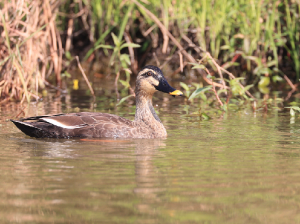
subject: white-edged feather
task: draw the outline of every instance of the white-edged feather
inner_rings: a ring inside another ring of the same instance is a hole
[[[69,129],[74,129],[84,127],[80,125],[73,126],[69,126],[62,123],[58,121],[54,120],[50,118],[41,118],[40,120],[46,121],[46,122],[62,128]]]
[[[27,126],[35,128],[37,128],[32,125],[28,123],[20,121],[14,120],[14,122],[22,124],[26,126]]]

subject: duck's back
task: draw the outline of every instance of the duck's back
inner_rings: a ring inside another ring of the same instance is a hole
[[[12,120],[13,123],[22,131],[26,134],[32,137],[43,138],[43,137],[56,138],[84,137],[87,138],[148,138],[140,127],[137,126],[135,122],[126,119],[112,114],[102,113],[82,112],[80,113],[58,114],[56,115],[32,117],[26,118],[20,121]]]

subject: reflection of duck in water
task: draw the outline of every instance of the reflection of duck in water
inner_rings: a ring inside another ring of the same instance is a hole
[[[136,95],[136,112],[134,122],[115,115],[104,113],[97,113],[87,112],[63,114],[41,116],[25,118],[20,121],[11,120],[18,128],[26,134],[32,137],[67,138],[78,137],[88,137],[99,138],[103,137],[112,138],[162,138],[167,136],[166,130],[156,113],[152,105],[152,95],[158,90],[174,96],[178,95],[182,95],[182,92],[171,87],[164,77],[161,70],[154,66],[149,65],[144,67],[138,74],[136,82],[136,87],[135,91]]]

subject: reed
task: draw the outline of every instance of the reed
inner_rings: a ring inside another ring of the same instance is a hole
[[[221,0],[214,1],[202,0],[197,1],[189,0],[182,0],[167,6],[170,13],[169,24],[177,24],[178,28],[182,34],[191,37],[195,44],[202,48],[205,51],[209,51],[213,57],[223,64],[233,59],[235,55],[242,52],[245,62],[241,62],[241,66],[246,63],[247,68],[246,72],[252,72],[260,65],[256,63],[258,59],[263,64],[264,72],[260,72],[256,74],[257,76],[272,75],[278,75],[278,69],[287,70],[284,66],[283,59],[290,61],[293,65],[294,72],[287,73],[296,83],[299,79],[299,71],[300,67],[299,58],[299,12],[300,4],[296,2],[281,2],[273,0],[264,1],[258,0],[245,1]],[[147,6],[148,9],[153,12],[159,12],[159,1],[155,0],[151,0]],[[164,14],[165,9],[162,9],[160,15],[161,20],[165,21]],[[174,26],[169,26],[172,33]],[[286,50],[290,54],[285,54]],[[167,5],[163,2],[162,6]],[[152,25],[151,21],[148,25]]]
[[[137,71],[137,65],[142,66],[150,56],[155,58],[157,65],[165,66],[169,64],[179,71],[190,62],[195,63],[198,59],[213,74],[218,74],[222,81],[221,89],[225,87],[224,79],[228,79],[226,89],[229,85],[229,81],[235,77],[243,77],[244,84],[257,86],[266,83],[274,88],[279,88],[278,82],[286,81],[295,92],[300,77],[299,48],[299,22],[300,5],[297,1],[257,0],[217,0],[213,1],[205,0],[196,1],[192,0],[149,0],[145,1],[129,0],[94,0],[88,1],[80,0],[74,1],[68,0],[64,1],[20,0],[22,1],[5,0],[0,3],[1,8],[0,27],[1,36],[0,45],[0,67],[2,76],[0,78],[0,94],[1,99],[29,100],[33,98],[38,98],[38,90],[44,87],[45,79],[55,75],[58,87],[61,83],[61,73],[63,69],[63,52],[84,51],[78,48],[75,39],[82,35],[81,41],[87,42],[89,47],[85,54],[80,58],[97,60],[100,55],[112,58],[109,62],[120,61],[120,54],[129,55],[130,59],[131,71]],[[112,36],[117,36],[118,42],[135,43],[142,45],[140,49],[124,48],[121,53]],[[126,64],[126,81],[129,75]],[[208,80],[202,71],[203,80]],[[116,69],[120,66],[115,63]]]
[[[23,0],[24,1],[5,1],[0,12],[0,30],[5,41],[1,41],[0,68],[1,72],[0,91],[0,103],[5,103],[8,99],[13,100],[29,101],[33,98],[38,99],[38,93],[40,88],[44,88],[44,82],[47,76],[53,72],[56,76],[58,86],[60,83],[60,77],[62,60],[61,41],[55,23],[57,3],[55,0],[51,2]]]

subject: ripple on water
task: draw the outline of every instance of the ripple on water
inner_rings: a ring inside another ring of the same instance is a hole
[[[83,223],[87,222],[104,223],[295,223],[300,221],[300,147],[299,132],[300,128],[298,120],[291,124],[289,116],[285,114],[262,116],[247,114],[232,114],[206,121],[201,121],[181,115],[181,111],[170,108],[163,111],[173,111],[171,115],[161,113],[160,117],[168,129],[169,138],[160,140],[139,140],[95,142],[83,141],[76,139],[61,140],[53,139],[37,139],[29,138],[20,133],[11,123],[1,120],[0,139],[0,176],[1,180],[0,191],[0,220],[4,222],[67,223]]]

